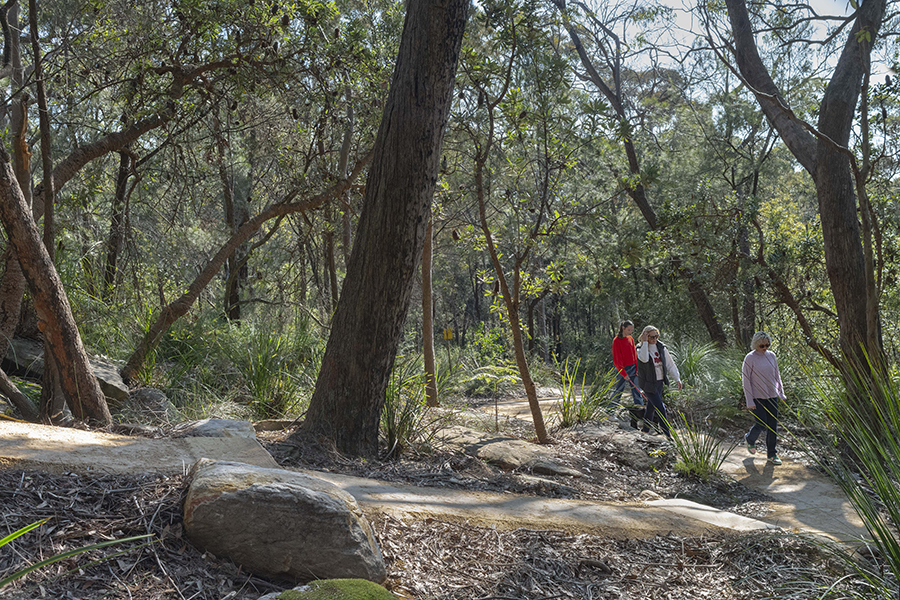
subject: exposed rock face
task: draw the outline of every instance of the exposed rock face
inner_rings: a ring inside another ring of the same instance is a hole
[[[256,439],[255,429],[250,421],[240,421],[216,418],[210,418],[197,421],[187,422],[179,425],[173,431],[173,435],[187,437],[241,437],[249,439]]]
[[[168,398],[165,393],[155,388],[146,387],[133,390],[128,399],[116,409],[115,414],[122,417],[127,421],[146,424],[166,424],[178,420],[178,410]]]
[[[228,557],[252,572],[304,582],[316,579],[359,578],[381,583],[386,577],[384,562],[370,526],[354,498],[333,484],[308,475],[277,469],[266,469],[244,464],[201,459],[193,467],[184,507],[184,523],[187,534],[196,545],[217,555]]]
[[[516,470],[523,469],[546,475],[557,475],[578,477],[584,475],[578,470],[559,464],[548,450],[537,445],[520,440],[499,435],[492,435],[459,426],[446,427],[442,432],[445,442],[457,445],[481,459],[504,470]]]
[[[589,440],[597,445],[595,453],[604,455],[609,459],[639,471],[649,471],[662,467],[665,463],[664,455],[653,455],[643,446],[647,445],[662,449],[668,444],[663,438],[635,432],[624,425],[626,421],[623,420],[619,429],[603,424],[587,424],[576,427],[578,437],[583,440]],[[645,444],[637,444],[635,435],[641,436]]]
[[[44,367],[43,344],[37,340],[16,337],[9,341],[9,348],[6,355],[3,359],[3,367],[8,373],[38,379],[42,379]],[[128,399],[129,395],[129,388],[120,377],[118,367],[108,360],[91,357],[90,363],[95,376],[108,402],[112,405],[116,405]]]

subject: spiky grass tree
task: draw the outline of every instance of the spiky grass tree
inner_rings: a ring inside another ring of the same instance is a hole
[[[846,494],[853,507],[864,523],[870,536],[876,565],[859,560],[851,563],[865,582],[865,593],[859,597],[900,599],[900,539],[897,527],[900,522],[900,408],[900,387],[897,380],[897,373],[878,378],[860,377],[856,389],[848,393],[840,378],[820,378],[817,394],[831,425],[831,434],[816,450],[817,458]],[[864,381],[869,394],[859,395]],[[826,447],[834,451],[825,453]]]

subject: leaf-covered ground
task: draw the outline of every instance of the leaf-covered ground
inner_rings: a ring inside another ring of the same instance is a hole
[[[816,546],[794,537],[764,534],[683,538],[664,534],[648,540],[616,540],[570,531],[505,530],[437,520],[404,521],[388,516],[371,517],[388,567],[388,587],[401,597],[428,599],[522,599],[579,598],[628,599],[758,598],[791,581],[786,597],[834,582],[845,571]],[[286,582],[270,581],[247,574],[231,562],[202,553],[185,538],[181,525],[181,498],[185,487],[182,478],[57,475],[0,469],[0,523],[5,534],[47,516],[48,524],[0,549],[0,576],[56,553],[105,540],[152,533],[156,542],[142,547],[139,542],[93,552],[42,569],[0,591],[8,598],[247,600],[290,585]],[[639,471],[616,459],[601,438],[588,442],[558,431],[552,448],[559,462],[582,470],[586,477],[535,480],[522,473],[505,472],[468,455],[444,449],[406,453],[401,460],[385,462],[348,459],[309,440],[286,443],[286,433],[261,434],[261,440],[284,466],[310,468],[429,485],[587,499],[632,500],[648,489],[664,497],[685,497],[751,516],[766,513],[766,498],[725,478],[705,483],[675,474],[664,452],[657,467]],[[664,447],[661,438],[636,435],[635,442],[652,450]],[[121,554],[94,564],[90,562],[126,550]]]

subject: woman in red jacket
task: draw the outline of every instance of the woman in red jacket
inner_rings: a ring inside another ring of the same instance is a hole
[[[634,407],[643,406],[643,401],[640,391],[637,386],[637,356],[635,344],[632,335],[635,326],[631,321],[627,320],[621,322],[617,336],[613,340],[612,347],[613,361],[618,373],[618,380],[614,389],[614,398],[618,398],[626,387],[631,390]]]

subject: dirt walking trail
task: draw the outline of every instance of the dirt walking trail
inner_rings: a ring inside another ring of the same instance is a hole
[[[723,471],[747,487],[762,492],[773,498],[772,513],[761,519],[767,525],[795,532],[806,532],[853,544],[870,537],[863,523],[841,489],[828,478],[813,468],[786,459],[780,467],[767,462],[764,454],[751,455],[742,444],[729,455],[722,467]],[[531,414],[527,400],[511,400],[485,406],[483,411],[500,416],[530,420]],[[708,507],[700,508],[692,502],[679,507],[677,500],[648,501],[649,505],[680,512],[686,517],[701,518],[708,514],[720,512]],[[545,415],[552,415],[560,398],[548,396],[539,400]]]
[[[458,520],[504,528],[530,528],[588,532],[615,538],[645,538],[660,534],[698,535],[716,530],[753,531],[778,527],[799,532],[808,532],[851,543],[867,537],[865,529],[838,488],[810,468],[788,462],[777,468],[740,447],[729,458],[724,469],[744,484],[774,497],[774,513],[759,521],[685,500],[662,499],[625,503],[568,500],[404,485],[328,473],[306,471],[329,481],[351,493],[365,511],[386,512],[401,517]],[[277,463],[256,440],[239,437],[194,437],[153,439],[23,423],[0,419],[0,468],[33,469],[56,473],[183,474],[200,458],[233,461],[277,469]],[[512,401],[503,404],[504,414],[515,414],[523,403]]]

